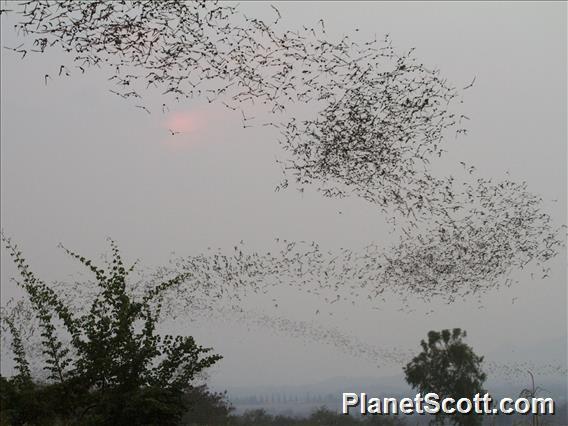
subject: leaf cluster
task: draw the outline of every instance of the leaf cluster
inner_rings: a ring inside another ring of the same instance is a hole
[[[421,340],[422,352],[403,368],[406,380],[412,387],[424,395],[431,392],[437,393],[440,399],[450,397],[455,399],[466,398],[472,399],[477,393],[484,394],[483,385],[487,375],[480,369],[484,358],[475,354],[472,348],[462,340],[468,335],[458,327],[452,330],[446,329],[439,332],[431,330],[428,334],[428,341]],[[451,415],[451,421],[458,425],[474,425],[479,424],[481,420],[479,416],[467,415]],[[435,417],[434,422],[443,423],[445,415],[440,415]]]
[[[21,336],[12,317],[4,315],[2,319],[13,338],[11,343],[17,373],[13,378],[2,378],[3,395],[2,410],[13,424],[36,423],[48,424],[46,418],[65,419],[66,424],[177,424],[186,409],[185,394],[198,374],[221,359],[220,355],[212,354],[210,349],[198,345],[191,336],[161,335],[157,329],[161,309],[163,292],[187,280],[187,274],[180,274],[153,287],[140,297],[133,297],[127,285],[127,278],[136,265],[126,266],[115,243],[111,241],[111,259],[104,269],[90,260],[65,248],[66,253],[86,267],[94,275],[98,291],[85,313],[78,314],[66,304],[50,286],[35,276],[16,245],[3,235],[2,239],[19,273],[18,285],[24,291],[39,326],[42,352],[45,362],[43,367],[47,374],[47,383],[39,384],[33,379]],[[34,401],[38,402],[32,410],[26,406]],[[39,401],[49,401],[46,408]]]

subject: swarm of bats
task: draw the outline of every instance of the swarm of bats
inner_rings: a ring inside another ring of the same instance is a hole
[[[278,130],[286,158],[279,161],[285,176],[277,189],[314,187],[327,197],[359,196],[398,223],[399,241],[388,249],[371,242],[364,250],[322,250],[317,243],[278,241],[276,252],[247,251],[242,243],[231,253],[212,251],[175,260],[170,268],[192,273],[193,279],[171,296],[172,307],[180,303],[196,304],[196,300],[238,300],[249,292],[266,292],[272,286],[288,285],[322,297],[328,304],[345,299],[355,301],[361,297],[379,301],[385,291],[403,296],[413,294],[428,300],[438,296],[448,302],[507,284],[511,272],[536,264],[546,277],[548,261],[558,254],[566,239],[543,208],[543,200],[527,190],[527,184],[507,180],[495,181],[477,176],[474,167],[465,165],[464,179],[433,175],[430,164],[443,155],[447,136],[467,132],[462,123],[469,118],[459,112],[461,90],[448,83],[439,70],[429,68],[414,57],[414,51],[398,52],[388,36],[363,42],[345,36],[335,41],[327,35],[324,21],[294,31],[281,29],[281,13],[273,5],[274,21],[268,22],[244,15],[237,6],[209,1],[66,1],[15,1],[8,12],[17,16],[16,30],[24,36],[22,45],[9,48],[20,55],[57,49],[68,52],[70,61],[52,74],[64,75],[103,66],[113,74],[109,79],[114,95],[140,103],[145,90],[157,90],[164,95],[163,112],[168,102],[196,98],[224,104],[230,111],[240,110],[244,126],[272,126]],[[293,115],[298,105],[310,105],[315,112],[312,117],[300,118]],[[260,105],[264,116],[252,116]],[[146,105],[136,106],[150,112]]]

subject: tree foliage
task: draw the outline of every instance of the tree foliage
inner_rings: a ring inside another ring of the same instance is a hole
[[[481,369],[483,357],[476,355],[470,346],[461,340],[466,337],[466,332],[458,328],[452,330],[432,331],[428,332],[428,341],[421,340],[422,352],[414,358],[404,368],[406,380],[413,388],[424,394],[434,392],[441,398],[451,397],[457,401],[460,397],[472,399],[478,393],[483,394],[483,384],[487,376]],[[473,425],[480,424],[481,420],[480,416],[455,414],[451,416],[451,421],[457,425]],[[446,415],[437,415],[433,421],[437,423],[445,422]]]
[[[39,325],[44,368],[47,373],[46,382],[39,384],[33,380],[19,332],[10,316],[3,315],[3,321],[13,336],[12,345],[17,374],[9,379],[2,378],[2,413],[13,424],[50,424],[50,420],[73,424],[176,424],[186,410],[187,401],[186,394],[191,388],[191,384],[198,374],[222,358],[211,353],[211,349],[197,345],[192,337],[157,333],[157,325],[160,317],[162,293],[188,279],[187,274],[180,274],[155,286],[137,298],[127,286],[127,279],[134,267],[125,265],[115,243],[111,241],[112,256],[106,268],[96,266],[94,262],[72,251],[64,249],[68,254],[90,270],[99,291],[83,314],[79,314],[68,306],[52,288],[34,275],[18,248],[10,239],[2,236],[4,243],[21,276],[16,282],[23,289]]]

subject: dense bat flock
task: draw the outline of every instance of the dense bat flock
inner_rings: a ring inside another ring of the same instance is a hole
[[[363,42],[347,35],[334,41],[327,35],[324,21],[294,31],[282,29],[280,11],[271,5],[275,20],[267,22],[246,15],[235,5],[206,1],[80,1],[15,1],[3,12],[17,15],[16,29],[24,36],[22,45],[6,47],[23,57],[55,48],[68,52],[71,62],[44,76],[46,85],[52,77],[103,67],[110,73],[111,92],[149,113],[152,108],[143,102],[147,90],[163,94],[162,112],[169,110],[168,103],[196,98],[224,104],[229,112],[241,114],[243,127],[270,126],[277,129],[285,158],[278,161],[285,175],[277,190],[293,186],[302,191],[309,185],[328,197],[363,197],[394,223],[400,240],[390,248],[372,242],[363,249],[324,250],[317,243],[276,240],[274,251],[249,250],[240,243],[231,251],[211,250],[198,255],[176,259],[156,276],[178,271],[191,272],[194,278],[170,295],[171,308],[184,303],[214,306],[215,300],[236,303],[250,292],[266,292],[275,286],[290,286],[321,297],[327,303],[365,299],[380,302],[389,291],[404,299],[410,294],[428,301],[437,296],[448,302],[510,283],[510,274],[529,265],[539,266],[542,278],[547,276],[547,263],[564,245],[564,236],[543,209],[543,200],[528,190],[527,184],[504,179],[499,181],[478,177],[474,167],[464,164],[464,179],[433,175],[431,163],[443,156],[446,141],[467,131],[462,125],[469,118],[459,112],[461,91],[448,83],[437,69],[429,69],[414,56],[413,50],[398,53],[388,36]],[[278,329],[284,320],[263,316],[262,323]],[[307,118],[299,118],[296,111],[309,110]],[[351,343],[339,340],[338,347],[354,347]]]
[[[447,83],[437,70],[430,70],[415,58],[412,51],[400,54],[393,47],[389,38],[357,43],[347,36],[336,42],[327,41],[324,21],[297,31],[278,31],[279,11],[275,23],[247,17],[236,8],[225,3],[164,1],[102,2],[39,2],[21,2],[14,11],[21,19],[16,29],[27,36],[22,44],[11,49],[23,56],[55,47],[69,52],[73,65],[61,65],[57,73],[67,75],[75,68],[83,72],[90,67],[104,65],[112,72],[113,92],[121,97],[134,100],[138,107],[150,111],[142,102],[143,90],[155,88],[170,99],[201,98],[221,102],[230,110],[240,109],[244,128],[254,125],[275,126],[280,132],[280,141],[289,157],[281,162],[286,177],[279,188],[287,187],[290,177],[301,191],[305,185],[314,184],[326,196],[340,196],[353,192],[379,205],[408,213],[414,209],[424,209],[431,200],[419,196],[418,187],[431,185],[430,178],[423,170],[433,156],[442,156],[445,130],[465,131],[459,124],[465,116],[452,113],[450,107],[458,101],[458,91]],[[290,107],[299,104],[317,105],[317,116],[302,121],[290,116]],[[257,104],[264,106],[265,117],[252,116],[248,111]],[[52,76],[45,74],[46,84]]]
[[[541,278],[547,275],[547,261],[557,254],[562,244],[551,223],[550,217],[541,211],[541,199],[527,191],[526,185],[508,182],[492,186],[488,180],[479,179],[475,185],[464,185],[467,196],[477,200],[475,206],[464,212],[467,200],[450,214],[439,216],[429,224],[425,231],[403,232],[398,243],[387,249],[375,242],[359,250],[344,248],[337,250],[324,250],[317,242],[301,242],[276,239],[273,251],[248,250],[242,241],[229,253],[217,250],[176,259],[172,262],[171,271],[191,272],[194,291],[175,295],[177,301],[196,297],[196,292],[203,292],[209,296],[237,300],[251,291],[267,293],[271,286],[292,286],[299,290],[319,296],[329,304],[342,300],[354,302],[364,297],[378,304],[384,301],[383,294],[395,294],[403,300],[410,295],[419,297],[426,301],[436,298],[447,302],[492,290],[498,286],[512,283],[511,273],[528,265],[540,266]]]

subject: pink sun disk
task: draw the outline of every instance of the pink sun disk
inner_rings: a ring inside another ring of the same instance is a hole
[[[188,133],[196,130],[198,126],[197,125],[197,118],[195,114],[190,112],[177,112],[170,115],[166,120],[164,124],[168,129],[174,132]]]

